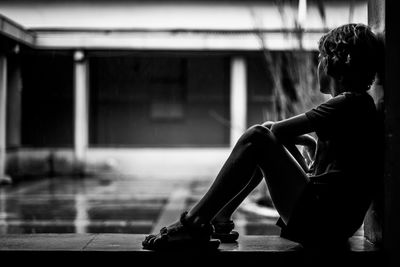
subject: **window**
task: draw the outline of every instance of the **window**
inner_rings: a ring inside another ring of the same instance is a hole
[[[93,54],[90,58],[90,145],[100,147],[168,147],[229,146],[229,124],[225,123],[221,118],[229,120],[229,59],[222,56],[210,55],[202,55],[190,56],[171,54],[140,54],[121,56],[109,52],[99,55]]]

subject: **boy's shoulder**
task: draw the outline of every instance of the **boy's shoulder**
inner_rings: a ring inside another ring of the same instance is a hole
[[[351,113],[358,114],[359,112],[363,113],[369,110],[376,109],[373,99],[367,92],[363,93],[349,92],[344,92],[331,98],[316,108],[316,110],[323,110],[323,111],[331,114],[338,113]]]
[[[334,107],[337,107],[343,105],[348,100],[350,96],[346,93],[342,93],[332,97],[323,103],[322,105]]]
[[[366,92],[344,92],[328,100],[328,102],[339,104],[349,104],[351,103],[353,105],[357,103],[369,102],[373,101],[372,97]]]

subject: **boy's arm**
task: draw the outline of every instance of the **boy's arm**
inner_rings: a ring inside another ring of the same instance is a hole
[[[268,121],[262,124],[263,126],[269,128],[273,133],[277,139],[281,142],[300,165],[306,173],[309,169],[305,159],[296,146],[296,144],[301,145],[307,146],[311,151],[313,156],[315,154],[316,144],[315,139],[311,136],[305,134],[313,131],[313,130],[309,121],[305,114],[301,114],[291,118],[276,122],[272,122]]]

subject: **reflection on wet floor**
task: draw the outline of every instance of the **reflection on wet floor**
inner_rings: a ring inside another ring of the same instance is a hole
[[[0,233],[125,233],[146,234],[157,230],[161,226],[171,222],[183,211],[189,209],[203,194],[208,187],[210,181],[205,179],[195,180],[149,179],[130,177],[90,177],[86,178],[49,178],[0,187]],[[277,219],[275,215],[267,215],[254,212],[244,205],[234,215],[236,229],[242,234],[252,235],[269,234],[279,234],[279,229],[275,224]]]

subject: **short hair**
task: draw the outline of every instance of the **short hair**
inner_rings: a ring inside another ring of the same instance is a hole
[[[327,58],[327,74],[336,79],[342,79],[347,82],[357,83],[357,87],[351,90],[368,90],[373,82],[379,67],[378,65],[383,61],[379,58],[383,55],[380,52],[381,44],[377,37],[367,25],[352,23],[340,26],[331,30],[320,38],[318,45],[319,50],[322,56]]]

